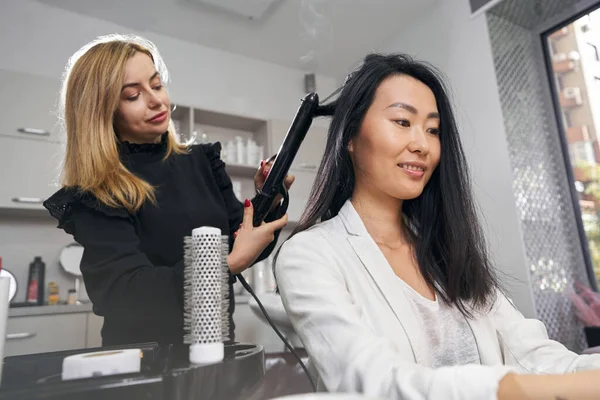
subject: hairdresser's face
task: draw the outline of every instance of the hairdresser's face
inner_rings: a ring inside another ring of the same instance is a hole
[[[372,194],[379,193],[400,200],[414,199],[420,195],[439,162],[441,149],[438,135],[440,120],[434,94],[424,83],[405,75],[397,75],[388,78],[382,82],[376,92],[374,100],[366,114],[359,132],[351,140],[349,150],[354,164],[356,180],[356,189],[363,189]]]
[[[162,84],[161,79],[157,72],[152,59],[145,53],[138,52],[127,61],[125,68],[125,76],[120,96],[120,101],[114,120],[115,129],[121,141],[128,141],[132,143],[149,143],[159,141],[161,135],[167,131],[170,115],[170,101],[167,93]]]

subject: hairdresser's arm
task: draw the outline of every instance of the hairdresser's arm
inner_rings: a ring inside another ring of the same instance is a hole
[[[229,235],[230,250],[233,248],[234,234],[239,228],[244,216],[244,206],[237,198],[233,190],[231,179],[228,175],[225,168],[225,164],[220,157],[221,145],[219,143],[201,145],[203,150],[211,165],[212,170],[228,213],[228,220],[229,232],[223,233]],[[267,258],[273,250],[277,242],[280,230],[275,232],[274,240],[264,249],[255,262],[261,261]],[[265,222],[271,222],[276,219],[274,213],[270,213],[265,217]]]
[[[283,245],[276,264],[277,283],[287,312],[295,329],[306,348],[324,384],[329,391],[339,392],[360,392],[377,398],[411,400],[440,399],[457,400],[495,399],[499,382],[510,369],[503,366],[488,366],[470,365],[433,369],[415,364],[412,358],[403,358],[392,343],[372,330],[349,294],[343,273],[331,255],[332,247],[326,237],[308,231],[297,235]]]
[[[79,205],[72,210],[70,221],[75,240],[84,247],[81,269],[87,292],[99,314],[116,318],[139,319],[152,319],[167,321],[176,320],[179,324],[182,320],[183,290],[183,260],[173,265],[154,266],[141,250],[138,236],[130,219],[118,216],[110,216],[96,210]]]
[[[569,350],[559,342],[549,339],[544,323],[536,319],[525,318],[517,309],[503,294],[499,293],[497,303],[491,315],[502,347],[505,363],[519,368],[520,372],[525,372],[547,374],[565,373],[593,369],[600,369],[600,355],[579,355]]]

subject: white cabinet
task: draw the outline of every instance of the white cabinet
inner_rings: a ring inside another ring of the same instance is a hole
[[[38,353],[85,348],[85,339],[86,313],[73,313],[71,314],[30,316],[18,317],[12,317],[8,319],[7,328],[7,339],[5,345],[5,356]]]
[[[74,313],[17,316],[9,317],[7,323],[7,339],[5,343],[5,356],[9,356],[77,349],[102,347],[101,330],[104,319],[90,312],[76,312]]]
[[[42,140],[59,141],[59,130],[57,124],[58,119],[56,112],[61,84],[60,80],[24,73],[0,69],[0,86],[2,93],[0,97],[0,135],[7,136],[37,138]]]
[[[98,316],[91,312],[87,313],[86,330],[86,348],[93,348],[102,346],[102,342],[101,331],[103,324],[103,317]]]
[[[62,155],[56,111],[60,87],[60,80],[24,73],[0,69],[0,85],[2,92],[0,99],[0,173],[2,185],[0,185],[0,208],[44,210],[41,203],[58,188],[53,184],[57,182]]]
[[[47,141],[27,139],[8,136],[0,136],[0,170],[2,183],[0,187],[0,208],[35,209],[43,210],[41,202],[56,191],[63,151],[61,144]]]

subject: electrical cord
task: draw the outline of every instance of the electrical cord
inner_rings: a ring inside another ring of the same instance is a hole
[[[306,366],[303,362],[298,354],[281,333],[272,321],[262,304],[250,286],[241,274],[236,275],[242,285],[254,299],[257,303],[261,311],[272,328],[279,337],[283,342],[287,349],[291,352],[298,362],[304,371],[315,393],[317,391],[315,382],[313,380]]]

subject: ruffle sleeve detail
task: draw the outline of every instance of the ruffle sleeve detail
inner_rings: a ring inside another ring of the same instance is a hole
[[[57,219],[59,228],[70,234],[74,234],[72,221],[73,209],[77,207],[82,207],[94,210],[111,217],[115,217],[127,219],[131,217],[129,213],[125,208],[113,208],[106,205],[97,200],[92,194],[85,192],[73,187],[69,188],[62,188],[45,201],[43,205],[49,212],[51,216]]]
[[[226,172],[225,164],[220,157],[221,150],[222,148],[220,142],[214,142],[216,143],[202,144],[200,145],[203,151],[210,163],[214,178],[220,190],[223,191],[231,186],[231,181],[229,177]]]

